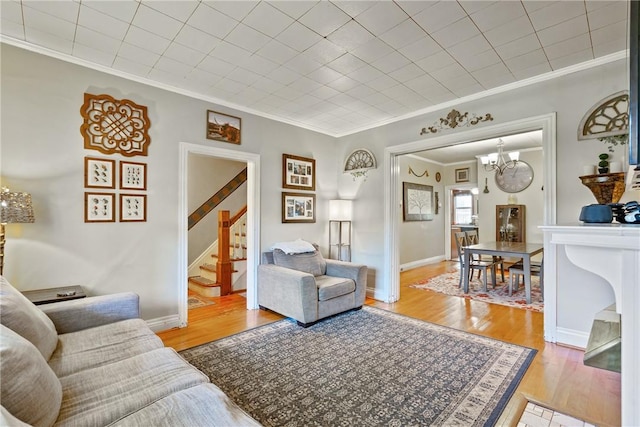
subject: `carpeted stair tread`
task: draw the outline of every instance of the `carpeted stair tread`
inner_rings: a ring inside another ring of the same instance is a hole
[[[189,282],[190,281],[201,286],[205,286],[210,287],[220,286],[220,285],[213,281],[209,279],[199,276],[193,276],[189,278]]]
[[[199,268],[205,270],[216,273],[216,265],[214,264],[205,263],[205,264],[200,265]]]

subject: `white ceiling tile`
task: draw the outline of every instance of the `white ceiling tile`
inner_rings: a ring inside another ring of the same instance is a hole
[[[222,79],[222,76],[217,75],[203,70],[198,68],[195,68],[190,71],[188,75],[188,79],[196,82],[210,86],[215,84]]]
[[[496,52],[498,53],[503,60],[518,56],[540,49],[542,47],[538,38],[535,34],[531,34],[524,37],[502,45],[495,47]]]
[[[374,6],[378,1],[354,0],[332,0],[333,5],[334,4],[350,16],[354,18],[366,10]]]
[[[425,71],[413,63],[409,63],[403,67],[388,74],[391,76],[391,77],[400,82],[405,82],[413,79],[423,74]]]
[[[438,52],[443,49],[429,36],[425,36],[413,42],[398,50],[402,55],[415,62],[426,57],[434,54]]]
[[[570,55],[591,47],[591,39],[589,34],[585,34],[548,46],[543,47],[547,57],[551,60]]]
[[[417,41],[425,39],[426,35],[424,30],[420,27],[411,19],[406,19],[406,20],[379,36],[385,43],[398,50]]]
[[[343,74],[347,74],[367,65],[367,63],[352,55],[348,53],[343,55],[335,60],[327,64],[327,66],[334,70]]]
[[[372,39],[372,40],[362,45],[356,49],[352,51],[353,54],[362,60],[370,63],[389,54],[394,51],[391,47],[382,41],[378,39]]]
[[[244,61],[242,66],[247,69],[255,71],[262,75],[265,75],[278,68],[280,65],[268,59],[258,55],[252,55]]]
[[[471,74],[483,87],[487,89],[510,83],[516,80],[514,77],[506,66],[502,63],[497,63],[485,68],[474,71]]]
[[[557,25],[551,26],[537,32],[538,37],[543,46],[548,46],[589,32],[589,27],[587,22],[586,15],[579,15],[579,16]]]
[[[225,40],[232,44],[240,47],[248,51],[253,53],[262,48],[265,44],[271,40],[269,37],[262,33],[257,31],[252,28],[240,23],[225,37]]]
[[[471,18],[481,31],[487,31],[499,26],[510,22],[526,14],[525,10],[520,2],[512,1],[503,2],[494,3],[487,7],[479,10],[470,15]]]
[[[155,1],[143,0],[141,3],[166,15],[182,22],[186,22],[198,5],[198,1],[186,0],[169,0]]]
[[[128,31],[130,25],[126,22],[120,20],[95,9],[83,5],[80,9],[78,20],[78,25],[83,26],[90,29],[112,37],[122,39]]]
[[[262,76],[249,70],[239,67],[234,70],[234,72],[228,75],[227,78],[240,83],[247,85],[251,85],[260,79]]]
[[[276,39],[280,42],[300,52],[305,50],[321,40],[321,36],[297,22],[294,23],[278,35]]]
[[[229,43],[225,41],[223,41],[208,55],[216,57],[230,63],[234,64],[238,66],[242,66],[245,62],[251,55],[251,53],[243,49]]]
[[[300,74],[286,67],[282,66],[268,74],[267,78],[268,77],[284,85],[288,85],[302,76]]]
[[[306,93],[311,92],[318,89],[323,85],[308,78],[303,76],[297,80],[288,85],[289,87],[302,93]]]
[[[355,20],[351,20],[328,36],[327,39],[348,51],[352,51],[362,45],[373,39],[375,37],[357,22]]]
[[[382,91],[380,92],[392,99],[398,100],[399,99],[417,95],[417,93],[402,84],[399,84],[395,86]]]
[[[528,68],[513,70],[512,71],[515,77],[520,80],[532,77],[552,71],[549,62],[545,62],[533,66]]]
[[[129,22],[134,16],[140,3],[136,0],[123,0],[119,1],[107,0],[93,0],[89,1],[81,2],[81,15],[84,8],[88,8],[95,10],[124,22]]]
[[[170,44],[170,41],[140,28],[132,26],[130,27],[124,40],[126,42],[142,48],[147,49],[155,53],[162,54]]]
[[[10,1],[0,1],[0,16],[3,21],[10,21],[14,23],[23,24],[23,20],[22,7],[20,2],[12,0]]]
[[[206,54],[182,45],[174,42],[169,45],[163,55],[170,58],[183,63],[192,67],[196,66],[198,64],[205,58]]]
[[[474,0],[459,0],[458,2],[461,6],[466,12],[466,13],[470,15],[476,12],[489,7],[497,2],[496,1]]]
[[[151,69],[151,66],[141,64],[122,57],[118,56],[114,59],[113,68],[132,74],[139,76],[144,77],[148,74]]]
[[[44,32],[34,28],[25,27],[25,41],[43,46],[47,48],[59,51],[59,52],[71,55],[72,51],[73,41],[59,37],[50,33]]]
[[[447,102],[452,100],[456,98],[456,95],[449,91],[444,91],[446,92],[436,93],[431,93],[429,98],[428,98],[434,105],[437,104]]]
[[[174,39],[174,41],[197,51],[207,54],[213,50],[221,41],[220,39],[188,25],[184,25],[178,34]]]
[[[594,45],[600,45],[614,41],[619,40],[625,40],[625,46],[626,48],[627,36],[627,29],[626,25],[612,24],[592,31],[591,35],[591,39]]]
[[[480,92],[485,89],[478,83],[474,83],[467,86],[463,86],[452,88],[451,90],[456,96],[461,97],[467,96],[476,93]]]
[[[375,35],[378,36],[399,24],[408,18],[407,14],[393,2],[382,1],[363,12],[354,19],[362,25],[362,26]]]
[[[250,0],[236,1],[238,0],[215,0],[211,1],[202,1],[206,4],[232,18],[238,21],[240,21],[245,18],[258,3],[258,1]]]
[[[137,11],[131,24],[165,38],[171,40],[175,37],[180,29],[183,25],[183,23],[151,8],[141,4]]]
[[[359,82],[356,81],[347,76],[343,76],[331,82],[326,85],[338,91],[345,92],[359,85]]]
[[[118,56],[122,57],[131,61],[147,66],[152,67],[157,61],[160,57],[160,55],[142,47],[135,46],[131,44],[124,42],[120,47],[118,52]]]
[[[364,84],[376,79],[382,76],[384,74],[379,70],[369,65],[365,65],[367,66],[358,69],[348,74],[348,77],[360,83]]]
[[[153,68],[149,73],[148,76],[150,79],[175,87],[180,87],[181,83],[185,80],[183,77],[157,68]]]
[[[472,56],[477,54],[477,53],[486,51],[492,48],[492,47],[486,40],[481,34],[473,37],[455,45],[446,50],[454,57],[459,60],[466,56]]]
[[[413,16],[417,14],[425,9],[434,5],[439,2],[437,0],[431,1],[424,1],[406,0],[401,1],[395,1],[409,16]]]
[[[235,95],[248,87],[241,83],[233,81],[227,77],[222,79],[217,83],[213,86],[216,88],[221,89],[228,93]]]
[[[587,12],[591,12],[602,8],[614,6],[619,3],[623,4],[626,10],[627,6],[626,1],[616,0],[604,0],[606,1],[598,0],[590,0],[585,3]]]
[[[275,37],[277,35],[294,22],[293,19],[268,3],[264,2],[260,2],[243,20],[244,24],[257,30],[271,37]]]
[[[325,38],[322,38],[319,42],[307,49],[304,53],[322,64],[325,64],[334,60],[344,55],[347,51],[343,48],[338,46]]]
[[[0,21],[0,28],[3,35],[11,37],[22,40],[25,38],[24,27],[22,24],[17,23],[13,21],[5,20],[3,17]]]
[[[416,92],[424,95],[428,91],[434,90],[434,89],[439,87],[443,90],[446,90],[438,81],[429,75],[424,75],[404,83],[404,85]]]
[[[627,1],[615,1],[611,2],[597,2],[600,3],[605,3],[606,7],[601,8],[588,12],[588,16],[589,26],[591,30],[595,30],[611,24],[618,23],[621,25],[626,27],[627,12],[628,6]],[[588,6],[592,2],[587,2]]]
[[[554,70],[556,70],[579,63],[587,61],[594,59],[593,50],[590,48],[562,57],[550,60],[551,65]]]
[[[51,1],[31,0],[22,2],[24,8],[37,10],[46,14],[54,16],[72,23],[76,23],[80,4],[74,1]],[[2,12],[4,12],[3,8]]]
[[[282,1],[274,1],[269,3],[280,10],[289,16],[296,20],[306,13],[310,9],[319,2],[317,1],[310,1],[288,0]]]
[[[534,29],[530,22],[528,17],[524,16],[516,19],[513,21],[483,33],[489,42],[494,46],[500,46],[534,33]]]
[[[388,74],[389,73],[405,66],[411,62],[406,58],[396,51],[394,51],[389,54],[373,62],[372,61],[372,65],[383,72]]]
[[[538,31],[587,13],[583,2],[573,1],[558,1],[548,6],[529,13],[529,17],[535,29]]]
[[[364,98],[371,95],[376,92],[376,90],[364,84],[355,87],[347,91],[346,93],[351,96],[357,100]]]
[[[454,58],[450,54],[445,51],[441,51],[437,53],[429,56],[416,62],[416,66],[417,65],[428,73],[439,69],[449,65],[456,62]]]
[[[527,11],[527,13],[531,13],[546,7],[551,6],[559,2],[559,0],[553,0],[549,1],[545,0],[522,0],[523,5]]]
[[[111,66],[115,58],[115,54],[109,53],[76,43],[73,49],[73,56],[95,63],[100,64],[106,66]]]
[[[528,69],[538,66],[541,64],[546,64],[548,69],[549,66],[547,58],[543,50],[539,49],[540,50],[533,51],[523,55],[508,59],[504,61],[507,66],[510,70],[515,75],[516,71]]]
[[[596,58],[610,54],[623,51],[626,49],[627,43],[626,36],[625,38],[617,40],[602,44],[598,44],[593,46],[594,55]]]
[[[301,75],[305,75],[310,73],[320,68],[323,64],[319,63],[309,56],[302,54],[300,54],[283,65],[288,68],[294,71]]]
[[[446,49],[480,34],[478,29],[468,17],[465,17],[459,20],[436,32],[431,34],[432,38]]]
[[[74,39],[75,29],[75,24],[57,17],[32,8],[25,7],[23,8],[25,27],[32,29],[37,29],[38,32],[50,34],[59,38],[71,41]],[[26,37],[29,37],[28,32]]]
[[[252,104],[256,102],[266,96],[267,94],[257,89],[252,87],[248,87],[236,95],[236,101],[245,104]]]
[[[430,34],[442,29],[467,16],[466,12],[462,8],[457,2],[451,1],[441,1],[414,16],[415,21]]]
[[[431,76],[441,82],[455,79],[469,74],[466,69],[456,62],[447,66],[434,71],[430,73]]]
[[[283,88],[275,92],[274,95],[281,97],[290,101],[293,101],[299,98],[303,95],[303,93],[288,86],[284,86]]]
[[[322,36],[325,37],[333,32],[348,22],[352,18],[330,2],[326,1],[318,3],[301,17],[299,18],[299,22],[311,29]]]
[[[75,35],[75,42],[83,45],[86,47],[91,47],[98,50],[115,55],[118,51],[121,45],[121,40],[110,37],[107,36],[84,27],[78,26]]]
[[[311,92],[309,93],[312,95],[318,98],[323,99],[328,99],[334,96],[339,93],[341,93],[334,89],[327,86],[322,86]]]
[[[282,88],[284,85],[268,78],[262,76],[251,85],[267,93],[272,93]]]
[[[294,57],[298,52],[295,50],[281,43],[276,40],[272,40],[269,42],[259,50],[255,53],[261,56],[281,65],[285,63]]]
[[[221,76],[226,76],[232,73],[237,67],[237,66],[215,57],[209,55],[203,59],[203,60],[197,67],[198,69]]]
[[[468,71],[470,72],[485,68],[503,61],[501,59],[493,49],[491,49],[486,51],[468,55],[460,58],[458,58],[458,62]]]
[[[392,78],[387,75],[383,75],[375,79],[366,83],[367,86],[375,90],[380,91],[384,90],[390,87],[392,87],[398,84],[398,81]]]
[[[180,76],[186,76],[193,68],[193,67],[178,61],[172,59],[165,56],[162,56],[153,67],[156,69],[171,73]]]
[[[201,30],[218,38],[223,39],[238,23],[238,21],[230,18],[222,13],[210,7],[206,3],[201,3],[196,9],[187,22],[188,25]]]

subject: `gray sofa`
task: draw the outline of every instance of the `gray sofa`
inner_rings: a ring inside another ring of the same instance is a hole
[[[0,287],[0,346],[1,408],[0,425],[17,426],[190,426],[253,426],[260,425],[237,406],[201,372],[188,363],[171,348],[165,348],[162,342],[139,317],[138,296],[132,293],[87,298],[44,305],[36,307],[2,277]]]
[[[367,267],[364,265],[327,259],[325,260],[318,251],[305,253],[287,254],[276,248],[274,251],[264,252],[262,256],[262,262],[258,267],[257,277],[258,303],[261,309],[268,309],[294,319],[303,327],[307,327],[324,318],[353,309],[360,309],[365,302],[367,277]]]

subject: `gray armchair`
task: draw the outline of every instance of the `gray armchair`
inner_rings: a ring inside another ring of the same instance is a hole
[[[295,254],[286,254],[276,248],[273,252],[264,252],[262,258],[262,264],[257,267],[258,303],[261,309],[268,309],[294,319],[303,327],[307,327],[319,320],[352,309],[360,309],[364,303],[366,292],[367,267],[354,263],[323,259],[319,252]]]

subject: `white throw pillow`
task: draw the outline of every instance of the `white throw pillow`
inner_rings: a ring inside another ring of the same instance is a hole
[[[0,398],[3,407],[15,417],[28,424],[37,427],[51,427],[58,417],[62,401],[62,387],[59,380],[32,343],[5,326],[0,325],[0,376],[2,380],[0,384]]]
[[[301,239],[297,239],[297,240],[289,242],[282,242],[274,244],[271,249],[273,250],[278,249],[287,254],[293,254],[313,252],[317,249],[310,243]]]
[[[49,360],[57,345],[58,341],[58,336],[54,325],[50,318],[39,309],[21,293],[12,286],[5,278],[0,276],[0,323],[7,327],[31,342],[41,353],[45,360]]]

